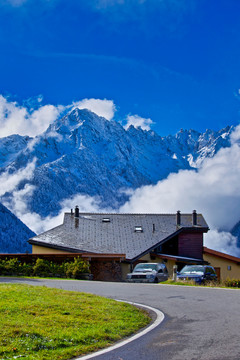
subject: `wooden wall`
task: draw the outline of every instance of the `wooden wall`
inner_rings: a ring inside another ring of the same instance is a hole
[[[180,256],[193,258],[202,259],[203,253],[203,234],[201,233],[180,233],[178,239],[178,255]]]

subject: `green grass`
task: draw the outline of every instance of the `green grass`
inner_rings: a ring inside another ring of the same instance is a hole
[[[236,289],[240,289],[234,286],[226,286],[226,282],[225,281],[219,282],[210,282],[210,281],[204,284],[198,285],[200,284],[197,284],[193,281],[182,281],[178,280],[176,281],[169,279],[167,281],[163,282],[160,283],[163,284],[174,285],[189,286],[193,286],[197,287],[201,286],[215,288],[219,288]]]
[[[160,283],[161,284],[179,285],[186,286],[200,286],[194,283],[196,282],[192,281],[182,281],[178,280],[176,281],[169,279],[168,280]]]
[[[0,284],[0,359],[28,359],[41,360],[70,359],[106,347],[122,338],[130,335],[148,324],[151,320],[147,313],[128,304],[119,302],[88,294],[60,290],[43,287],[35,287],[19,284]]]

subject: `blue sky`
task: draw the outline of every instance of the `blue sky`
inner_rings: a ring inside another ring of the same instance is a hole
[[[114,117],[118,120],[123,119],[129,114],[151,119],[154,123],[151,128],[161,135],[173,134],[181,128],[187,129],[192,128],[202,131],[208,128],[219,129],[229,124],[238,124],[240,103],[240,1],[235,0],[82,0],[0,0],[0,94],[12,101],[16,100],[20,104],[26,104],[26,99],[43,96],[42,104],[65,105],[87,98],[106,99],[113,100],[117,110]]]

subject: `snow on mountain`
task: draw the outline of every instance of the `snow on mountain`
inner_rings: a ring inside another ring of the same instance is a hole
[[[24,224],[13,214],[4,206],[0,202],[0,253],[20,253],[31,252],[31,247],[28,243],[27,240],[36,234],[33,232]]]
[[[20,179],[15,191],[26,194],[25,199],[25,204],[31,212],[35,212],[41,216],[56,215],[60,209],[60,202],[77,194],[85,194],[99,197],[103,206],[109,206],[116,208],[127,200],[128,196],[125,190],[137,188],[149,184],[154,184],[158,181],[167,177],[170,173],[177,172],[181,169],[189,169],[200,166],[204,158],[211,157],[222,147],[230,146],[231,126],[218,132],[208,130],[202,134],[193,130],[182,130],[173,136],[162,137],[152,131],[148,131],[131,126],[126,130],[117,122],[107,120],[86,109],[80,110],[76,108],[62,118],[57,120],[42,134],[32,139],[13,136],[11,141],[10,137],[1,139],[2,149],[10,149],[8,157],[0,158],[0,174],[6,174],[16,175],[30,163],[34,163],[34,169],[27,179]],[[12,209],[11,204],[15,201],[13,191],[6,191],[2,196],[2,202]]]
[[[5,167],[8,165],[13,161],[14,161],[18,154],[26,148],[31,138],[27,136],[13,135],[4,138],[0,138],[0,167]]]

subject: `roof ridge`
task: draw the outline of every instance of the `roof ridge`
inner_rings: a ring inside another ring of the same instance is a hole
[[[163,215],[170,216],[168,215],[176,216],[176,213],[127,213],[105,212],[79,212],[79,215],[83,214],[88,215],[139,215],[137,216],[142,215]],[[192,213],[181,213],[181,216],[188,215],[192,215]],[[65,212],[65,214],[75,215],[73,214],[75,213],[71,214],[71,212]],[[197,215],[201,215],[202,217],[202,213],[197,213]]]

